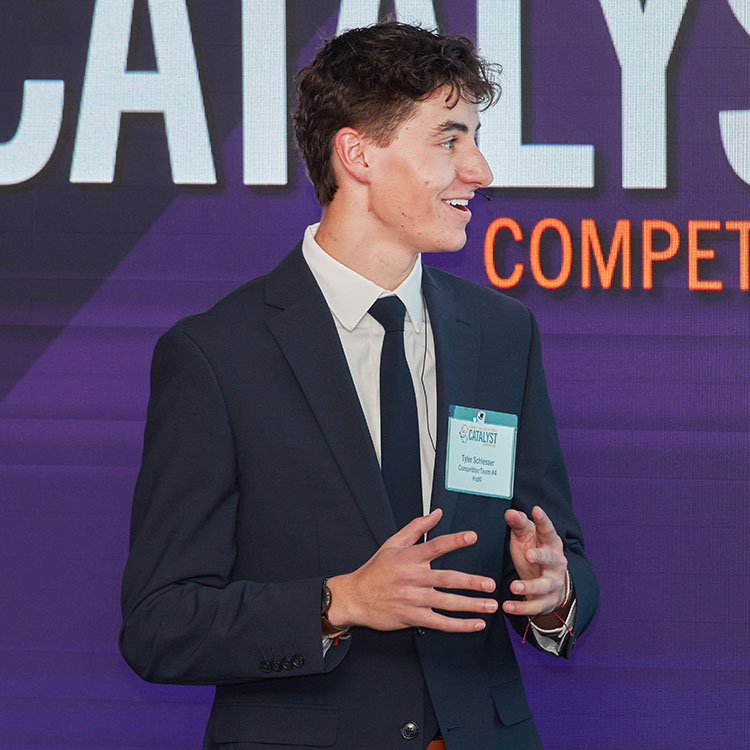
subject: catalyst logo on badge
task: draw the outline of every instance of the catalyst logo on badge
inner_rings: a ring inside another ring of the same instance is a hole
[[[472,442],[477,442],[481,443],[485,446],[492,446],[497,444],[497,439],[498,435],[497,431],[492,430],[472,428],[464,423],[459,432],[459,437],[463,443]]]

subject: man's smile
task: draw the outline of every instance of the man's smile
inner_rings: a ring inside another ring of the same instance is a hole
[[[471,210],[468,208],[469,198],[452,198],[450,199],[443,199],[443,202],[452,208],[463,213],[468,220],[471,216]]]

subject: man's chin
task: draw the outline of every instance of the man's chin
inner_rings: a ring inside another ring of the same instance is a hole
[[[435,253],[454,253],[463,249],[467,241],[466,233],[462,233],[462,237],[457,237],[452,241],[447,241],[444,243],[428,248],[422,252]]]

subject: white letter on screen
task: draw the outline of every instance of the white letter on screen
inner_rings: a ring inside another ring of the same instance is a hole
[[[648,0],[643,9],[640,0],[600,0],[601,5],[621,68],[622,134],[622,187],[632,189],[643,188],[662,189],[667,187],[667,93],[666,70],[688,0]]]
[[[750,184],[750,110],[740,110],[738,111],[720,111],[719,116],[720,129],[723,148],[733,170],[745,183]],[[750,34],[750,0],[729,0],[730,6],[737,20],[742,26],[746,33]]]
[[[337,30],[337,35],[347,30],[370,25],[378,21],[379,0],[341,0]],[[395,0],[394,5],[396,18],[401,22],[419,25],[425,28],[431,29],[437,26],[433,0]]]
[[[96,0],[71,173],[71,183],[113,183],[122,112],[163,113],[173,181],[178,184],[216,184],[216,176],[185,0],[152,0],[148,2],[158,71],[126,71],[133,13],[134,0]]]
[[[286,9],[284,0],[242,0],[243,98],[243,183],[247,185],[285,185],[288,181],[287,148]]]
[[[592,145],[547,145],[522,143],[521,7],[521,0],[477,0],[477,35],[479,51],[485,58],[501,64],[503,93],[499,104],[482,113],[481,147],[494,175],[493,187],[571,188],[589,188],[594,186],[594,150]]]
[[[22,183],[30,179],[40,172],[48,162],[55,148],[59,135],[63,116],[65,83],[59,80],[24,80],[21,116],[16,132],[10,141],[0,144],[0,185],[10,185]]]

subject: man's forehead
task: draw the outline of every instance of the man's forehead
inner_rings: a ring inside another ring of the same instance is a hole
[[[478,106],[474,103],[460,97],[458,101],[447,99],[443,91],[438,91],[426,100],[419,102],[415,112],[415,116],[429,124],[430,130],[436,134],[452,132],[473,133],[479,128],[479,119]]]

